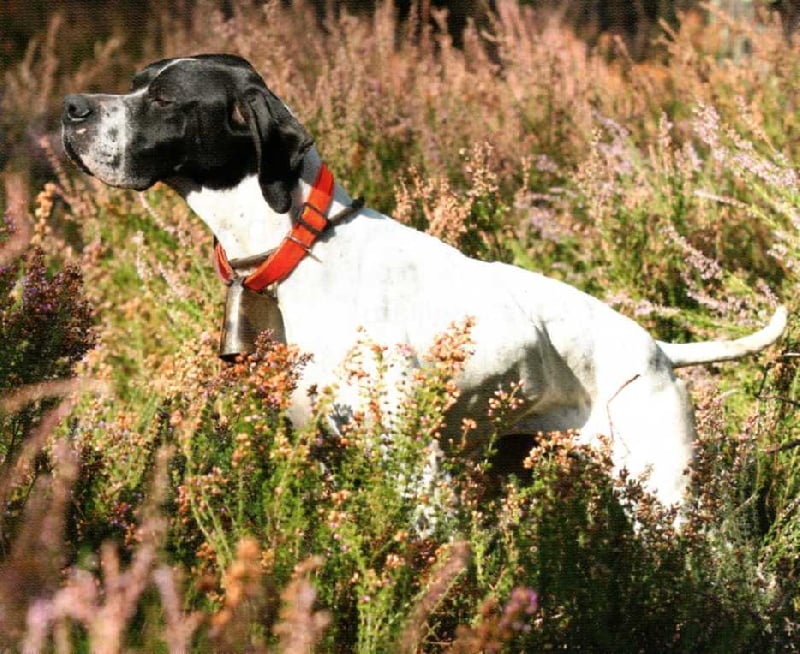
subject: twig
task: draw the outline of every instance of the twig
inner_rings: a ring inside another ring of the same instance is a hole
[[[32,227],[25,208],[27,195],[24,182],[19,174],[5,173],[5,190],[7,201],[7,209],[6,213],[12,222],[14,229],[11,236],[0,249],[0,266],[6,266],[20,256],[27,248],[32,235]]]
[[[796,439],[784,444],[770,447],[765,450],[767,453],[772,454],[800,447],[800,439]]]

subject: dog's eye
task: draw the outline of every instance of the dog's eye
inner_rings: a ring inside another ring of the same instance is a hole
[[[170,105],[175,102],[174,98],[170,97],[160,94],[151,96],[151,101],[157,106],[162,108]]]

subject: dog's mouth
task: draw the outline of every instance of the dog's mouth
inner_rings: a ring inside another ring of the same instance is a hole
[[[92,176],[95,176],[93,171],[85,164],[81,156],[72,144],[68,131],[65,128],[62,132],[62,141],[65,152],[71,161],[79,167],[84,172]]]
[[[101,149],[97,150],[92,145],[91,133],[84,127],[75,129],[65,126],[62,130],[62,142],[65,154],[73,163],[85,173],[112,187],[140,191],[149,188],[155,180],[139,175],[130,175],[123,163],[124,155],[120,152],[105,152]],[[86,144],[90,146],[87,150]]]

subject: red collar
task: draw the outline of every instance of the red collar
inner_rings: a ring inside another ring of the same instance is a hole
[[[330,224],[327,214],[333,199],[334,178],[328,168],[323,164],[301,212],[293,217],[291,230],[276,249],[250,274],[241,281],[245,287],[256,292],[260,292],[269,286],[285,279],[308,253],[311,247]],[[234,267],[228,259],[221,245],[218,241],[215,246],[215,261],[218,273],[228,285],[238,277]]]

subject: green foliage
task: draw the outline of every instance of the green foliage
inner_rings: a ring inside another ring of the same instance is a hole
[[[107,382],[114,392],[81,400],[57,430],[44,400],[3,417],[1,495],[6,501],[0,569],[0,640],[36,651],[70,640],[76,648],[215,651],[466,652],[509,650],[780,652],[798,650],[800,554],[797,333],[794,319],[780,352],[692,374],[698,433],[690,496],[678,530],[674,509],[657,505],[637,480],[612,470],[607,444],[589,448],[569,434],[538,435],[534,449],[517,446],[515,474],[500,473],[511,440],[501,439],[503,414],[516,403],[515,388],[501,389],[481,415],[458,426],[467,437],[478,423],[495,425],[485,450],[467,456],[460,442],[436,444],[458,392],[454,381],[469,354],[469,319],[440,337],[414,374],[400,375],[407,354],[355,335],[343,381],[357,382],[368,409],[341,432],[332,431],[333,391],[319,388],[312,399],[317,420],[305,430],[290,429],[286,413],[305,355],[262,338],[255,354],[225,368],[214,355],[222,292],[211,266],[211,237],[180,200],[161,185],[142,194],[113,190],[59,168],[58,181],[37,198],[36,250],[0,269],[0,401],[30,384],[79,374]],[[648,325],[659,338],[706,338],[747,331],[778,297],[798,311],[797,122],[792,111],[800,83],[797,58],[774,28],[699,26],[690,18],[665,36],[663,60],[635,64],[614,52],[595,52],[538,13],[502,0],[490,38],[467,29],[462,50],[425,29],[406,37],[387,4],[370,17],[332,19],[322,33],[306,10],[236,3],[230,19],[202,5],[188,24],[163,14],[152,44],[145,38],[146,59],[200,50],[238,52],[248,57],[314,132],[321,152],[344,185],[377,207],[480,258],[510,260],[585,288]],[[99,46],[93,59],[72,74],[58,55],[57,19],[48,38],[8,75],[2,122],[10,133],[24,133],[29,107],[37,106],[37,122],[56,112],[50,97],[95,83],[108,91],[135,68],[114,42]],[[750,35],[751,53],[740,62],[727,59],[725,37]],[[401,398],[399,412],[387,412],[388,396]]]

